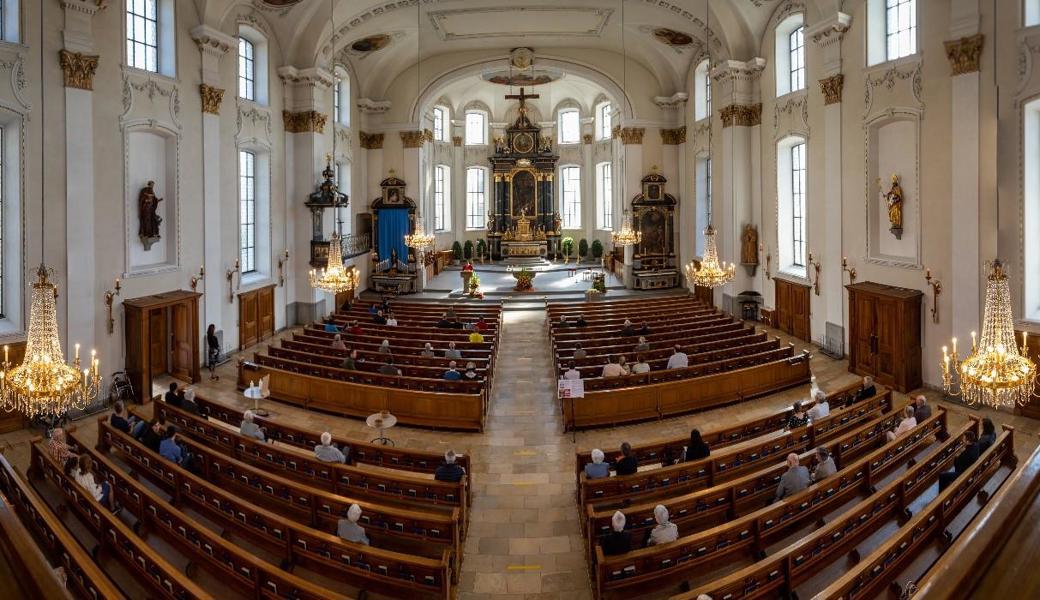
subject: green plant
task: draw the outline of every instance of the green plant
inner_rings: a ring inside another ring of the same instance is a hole
[[[588,256],[589,252],[589,245],[586,239],[582,238],[578,245],[578,253],[579,257],[583,260]]]
[[[462,259],[463,251],[462,246],[459,241],[455,240],[452,245],[452,251],[454,260],[458,261]]]
[[[464,245],[463,254],[465,259],[468,260],[472,259],[474,251],[474,245],[472,240],[467,240]]]
[[[533,280],[536,274],[531,270],[525,267],[517,271],[513,271],[513,276],[517,282],[514,288],[515,291],[529,291],[533,289]]]
[[[476,243],[476,255],[481,258],[485,257],[487,254],[487,245],[484,239],[478,239]]]
[[[574,239],[571,237],[564,237],[561,242],[561,246],[562,252],[565,257],[570,257],[573,251],[574,245]]]
[[[602,243],[598,240],[593,240],[591,247],[592,256],[596,259],[600,259],[603,255],[604,248]]]
[[[474,291],[479,289],[480,283],[480,279],[479,275],[474,271],[469,280],[469,284],[470,290]]]

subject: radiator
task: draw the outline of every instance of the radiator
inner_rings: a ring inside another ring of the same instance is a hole
[[[844,328],[840,325],[828,322],[825,322],[825,335],[821,350],[822,353],[832,358],[841,359],[845,358],[844,351]]]

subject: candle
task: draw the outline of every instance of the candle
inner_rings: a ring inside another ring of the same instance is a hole
[[[930,269],[926,269],[926,279],[931,279],[931,274]]]
[[[5,344],[4,349],[4,353],[5,357],[4,362],[6,363],[8,362],[9,346]]]
[[[957,350],[957,338],[954,337],[952,340],[952,345],[953,353],[956,354]]]
[[[75,358],[78,360],[79,357],[80,345],[78,342],[76,345],[75,343]]]
[[[976,347],[976,332],[972,330],[971,334],[972,340],[972,350],[974,351]]]
[[[847,265],[847,257],[844,257],[843,255],[842,262],[842,267],[846,267]]]

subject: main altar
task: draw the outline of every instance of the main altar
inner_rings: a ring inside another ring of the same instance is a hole
[[[559,252],[561,220],[554,203],[554,175],[559,156],[553,152],[551,138],[541,136],[540,128],[530,120],[525,100],[540,97],[536,94],[526,94],[522,87],[519,94],[505,97],[519,100],[518,117],[507,129],[504,137],[495,139],[495,152],[490,158],[494,183],[494,194],[487,225],[487,236],[492,258],[512,264],[533,264],[554,256]]]

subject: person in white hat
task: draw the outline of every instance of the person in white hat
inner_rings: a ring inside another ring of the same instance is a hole
[[[625,530],[626,518],[622,512],[616,511],[612,517],[611,524],[611,531],[600,538],[600,544],[605,555],[618,555],[628,553],[631,549],[631,532]]]
[[[357,524],[363,512],[358,504],[354,503],[348,508],[343,513],[346,518],[339,518],[337,526],[337,535],[341,538],[347,541],[369,545],[370,541],[365,532],[364,528]]]
[[[654,545],[667,543],[676,541],[678,537],[678,529],[676,525],[669,520],[669,511],[662,505],[657,505],[654,510],[654,516],[658,525],[651,531],[647,545]]]
[[[328,432],[324,432],[320,438],[320,443],[314,447],[315,457],[320,461],[332,463],[346,463],[346,457],[344,453],[332,443],[332,435]]]

